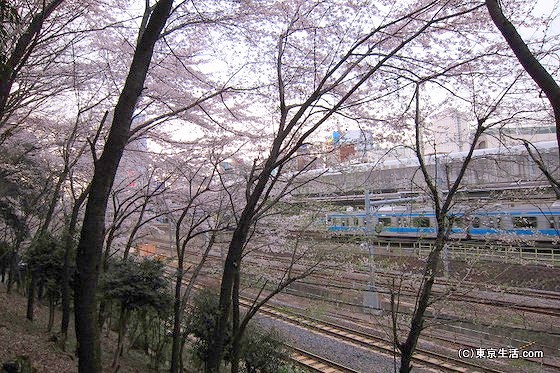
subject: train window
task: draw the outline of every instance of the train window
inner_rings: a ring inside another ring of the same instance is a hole
[[[384,226],[390,226],[391,224],[391,218],[386,217],[382,217],[378,219],[379,224],[382,224]]]
[[[408,222],[406,218],[401,218],[403,217],[399,218],[398,218],[397,222],[399,227],[408,227]]]
[[[354,226],[359,226],[360,224],[360,222],[358,218],[356,216],[354,219]]]
[[[169,223],[169,221],[168,217],[164,216],[159,216],[161,217],[156,218],[156,221],[159,223],[165,224]]]
[[[430,222],[429,218],[423,217],[415,217],[417,218],[413,218],[412,221],[414,227],[430,227]]]
[[[341,221],[341,226],[345,227],[348,226],[348,219],[346,218],[342,218]]]
[[[475,228],[480,228],[480,218],[478,217],[474,217],[472,221],[472,227]]]
[[[460,228],[465,228],[465,222],[463,218],[454,216],[452,218],[453,227]]]
[[[522,216],[518,217],[513,217],[512,219],[512,223],[515,228],[537,228],[537,218],[533,216]]]
[[[499,229],[501,228],[501,218],[499,217],[495,217],[497,218],[489,218],[489,226],[490,228]]]

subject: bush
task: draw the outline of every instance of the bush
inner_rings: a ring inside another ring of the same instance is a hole
[[[46,284],[48,293],[54,298],[58,298],[60,294],[62,279],[64,252],[62,245],[57,238],[48,233],[44,233],[34,241],[26,252],[23,259],[25,262],[28,270],[34,274],[39,282]]]
[[[118,332],[118,338],[117,345],[113,359],[112,367],[117,371],[119,358],[123,354],[129,319],[133,312],[139,310],[145,311],[149,309],[160,315],[164,314],[170,310],[171,302],[171,297],[168,291],[169,283],[165,276],[164,263],[147,258],[142,260],[127,259],[112,264],[101,278],[99,287],[105,299],[118,302],[120,309],[117,328]],[[149,331],[144,330],[145,337]],[[159,324],[156,331],[160,331]]]
[[[245,364],[246,370],[251,373],[256,372],[279,372],[283,366],[288,355],[283,336],[274,329],[266,330],[250,323],[243,336],[241,344],[241,359]],[[207,361],[209,353],[209,345],[215,329],[215,322],[219,304],[219,298],[216,294],[208,290],[203,290],[194,297],[193,302],[187,312],[185,327],[185,332],[194,338],[191,348],[195,362],[203,366]],[[226,334],[224,360],[229,362],[230,356],[232,333],[230,324]]]
[[[129,311],[133,311],[145,307],[150,307],[160,313],[168,311],[171,304],[171,297],[167,290],[169,286],[169,281],[165,278],[164,267],[164,263],[149,258],[138,261],[131,259],[120,261],[112,264],[107,272],[102,275],[100,282],[100,289],[104,297],[109,300],[115,300],[119,302],[123,308]]]
[[[209,290],[203,290],[194,296],[193,302],[188,309],[185,320],[185,333],[190,336],[194,337],[191,349],[195,363],[204,364],[208,361],[209,345],[214,333],[215,327],[216,316],[219,306],[219,299],[217,295]],[[229,346],[231,342],[231,326],[229,326],[225,341],[225,351],[229,351]]]
[[[242,355],[248,373],[260,372],[265,373],[279,372],[284,365],[289,353],[286,347],[284,336],[274,329],[267,330],[255,325],[250,325],[245,332],[243,340]]]

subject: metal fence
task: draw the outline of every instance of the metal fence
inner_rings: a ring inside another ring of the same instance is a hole
[[[464,259],[490,261],[510,263],[533,264],[537,264],[558,267],[560,267],[560,252],[551,248],[504,246],[500,245],[486,244],[480,246],[468,244],[450,244],[448,247],[450,259]],[[433,248],[433,244],[428,242],[418,242],[414,244],[414,254],[421,258],[425,258]]]

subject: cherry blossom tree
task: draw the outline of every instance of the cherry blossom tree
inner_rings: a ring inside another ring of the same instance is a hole
[[[105,234],[105,239],[101,267],[102,272],[109,270],[110,258],[127,260],[134,243],[141,238],[142,228],[162,216],[165,212],[155,213],[154,201],[166,191],[166,178],[159,180],[155,167],[150,167],[150,158],[143,154],[136,154],[132,152],[124,155],[124,170],[117,174],[118,183],[113,188],[111,192],[111,208],[107,213],[107,219],[108,223]],[[101,300],[99,308],[99,327],[103,328],[108,313],[106,300]],[[129,157],[135,157],[138,163],[143,165],[132,170],[126,168]],[[149,210],[154,212],[149,214]]]
[[[401,341],[395,332],[395,342],[401,353],[401,359],[400,372],[410,372],[412,368],[412,356],[415,350],[418,339],[424,327],[425,313],[429,305],[434,301],[431,297],[433,285],[441,258],[442,252],[448,240],[452,229],[455,221],[451,218],[451,211],[456,202],[457,194],[472,158],[473,153],[483,133],[489,128],[496,125],[489,120],[502,100],[503,96],[497,98],[489,109],[479,117],[477,117],[473,135],[469,142],[467,153],[454,180],[451,181],[451,185],[444,194],[442,189],[447,187],[437,182],[437,170],[435,176],[426,164],[426,160],[423,152],[421,130],[423,118],[421,112],[420,95],[422,82],[418,82],[414,95],[414,119],[416,143],[415,147],[420,166],[420,170],[424,178],[434,210],[437,225],[435,242],[428,256],[411,318],[409,331],[404,341]]]
[[[79,82],[83,81],[84,75],[77,72],[69,61],[76,45],[91,30],[89,22],[83,22],[96,7],[90,2],[79,2],[58,0],[41,2],[14,1],[10,3],[2,13],[2,32],[5,36],[1,41],[0,80],[0,144],[19,131],[34,125],[40,119],[46,117],[45,113],[50,111],[53,115],[61,115],[59,111],[54,110],[52,103],[59,97],[67,94]]]
[[[79,372],[101,372],[101,355],[96,313],[96,292],[98,276],[99,256],[103,241],[104,219],[109,194],[121,156],[128,141],[133,112],[142,90],[155,45],[171,12],[172,0],[160,0],[154,7],[145,30],[141,36],[132,61],[128,76],[116,106],[111,127],[101,156],[95,160],[95,169],[87,202],[78,249],[76,262],[77,268],[75,299],[75,312],[76,334],[78,342]]]
[[[425,193],[432,199],[438,220],[438,240],[425,269],[418,301],[405,338],[394,336],[402,355],[401,372],[410,370],[410,359],[423,326],[435,272],[451,226],[449,215],[473,151],[490,128],[549,120],[551,106],[558,129],[560,113],[555,69],[546,63],[556,52],[544,38],[540,45],[522,40],[513,26],[528,2],[433,0],[402,2],[381,1],[371,4],[338,1],[240,2],[174,2],[170,0],[145,1],[143,10],[125,1],[91,2],[54,0],[0,2],[0,153],[0,219],[5,239],[17,255],[36,236],[65,227],[62,336],[65,342],[69,320],[70,279],[75,230],[81,231],[78,247],[75,314],[80,372],[101,371],[96,285],[105,258],[122,248],[124,257],[155,218],[166,215],[173,221],[178,265],[175,288],[172,372],[181,369],[181,320],[192,289],[219,232],[229,223],[233,227],[221,278],[219,310],[210,351],[209,372],[221,369],[226,325],[234,324],[232,371],[239,371],[238,353],[246,326],[259,307],[291,283],[314,271],[315,260],[299,266],[306,255],[318,254],[300,242],[267,240],[279,214],[289,214],[284,203],[296,189],[319,175],[305,176],[316,160],[300,157],[301,150],[327,127],[350,122],[389,134],[413,133]],[[473,131],[465,164],[444,195],[425,159],[420,138],[430,131],[428,119],[437,106],[459,107],[471,113]],[[293,260],[285,271],[268,279],[242,265],[256,247],[272,250],[284,245]],[[240,315],[240,285],[250,277],[261,290],[247,316]],[[174,156],[142,157],[131,150],[136,142],[147,139]],[[132,178],[141,185],[131,188],[127,178],[127,154],[144,164],[148,177]],[[556,190],[560,187],[546,165],[528,142],[525,147]],[[503,53],[510,47],[535,83],[529,82]],[[15,254],[10,258],[8,288],[14,285],[18,260]],[[509,47],[488,33],[491,19],[509,43]],[[197,248],[201,261],[189,268],[188,251]],[[168,158],[182,159],[180,168],[166,165]],[[547,101],[544,106],[534,83],[543,91]],[[224,168],[235,157],[234,171]],[[173,200],[173,206],[162,207],[163,200]],[[299,171],[292,166],[299,156]],[[106,209],[113,196],[113,211]],[[272,283],[273,292],[263,294]]]
[[[137,42],[129,50],[132,55],[132,61],[123,87],[119,94],[112,117],[112,123],[106,136],[101,154],[94,156],[95,169],[85,210],[77,256],[77,270],[75,308],[76,332],[79,343],[79,371],[96,372],[100,370],[100,352],[96,316],[96,303],[95,292],[99,270],[100,251],[103,243],[104,218],[110,191],[126,144],[133,138],[167,121],[179,119],[194,108],[204,110],[204,103],[220,96],[229,89],[222,84],[217,86],[201,79],[202,75],[196,74],[189,80],[192,84],[186,84],[181,75],[175,75],[169,80],[169,72],[178,67],[192,73],[185,62],[189,56],[188,51],[171,47],[166,41],[176,40],[179,45],[194,46],[198,43],[183,43],[191,38],[189,26],[217,23],[215,18],[226,19],[229,8],[210,6],[206,13],[194,4],[181,3],[173,8],[173,1],[161,0],[152,5],[147,3],[140,25],[136,25],[138,32]],[[133,118],[145,117],[145,119],[133,124]],[[121,41],[130,47],[129,41],[125,39]],[[122,54],[116,62],[122,64]]]
[[[523,67],[542,91],[547,98],[552,108],[556,126],[557,140],[560,148],[560,87],[554,77],[540,59],[554,54],[555,50],[549,51],[532,51],[523,39],[512,22],[508,18],[504,13],[504,8],[508,6],[496,0],[485,1],[488,12],[493,22],[505,39],[518,60]],[[545,45],[549,42],[545,41],[541,45]],[[555,69],[555,67],[550,68]]]
[[[192,291],[199,276],[206,263],[210,252],[214,247],[217,235],[227,227],[227,205],[223,191],[216,184],[217,166],[215,161],[201,159],[194,155],[185,160],[181,161],[179,166],[175,169],[179,176],[176,182],[178,187],[172,193],[165,196],[167,209],[171,210],[167,215],[174,228],[174,243],[177,266],[175,277],[173,315],[173,322],[171,364],[170,372],[179,372],[182,366],[182,355],[185,337],[182,331],[182,325],[186,306],[190,300]],[[190,252],[188,256],[187,248]]]
[[[395,56],[403,55],[426,35],[438,24],[463,15],[481,6],[477,4],[472,7],[462,7],[435,1],[412,7],[407,7],[400,11],[372,7],[356,8],[329,3],[313,4],[302,2],[281,5],[276,20],[273,38],[276,42],[274,64],[277,113],[273,137],[263,160],[255,160],[247,182],[244,204],[227,253],[220,291],[220,304],[208,371],[219,371],[223,349],[224,333],[233,303],[238,296],[239,273],[245,245],[255,218],[275,200],[272,193],[287,163],[297,151],[320,126],[336,115],[343,115],[364,102],[371,103],[380,98],[375,94],[384,88],[381,77],[384,69],[390,67]],[[378,19],[377,25],[372,27],[365,20]],[[365,24],[360,23],[363,14]]]
[[[36,4],[32,3],[8,4],[3,3],[2,8],[2,58],[0,61],[0,123],[4,122],[3,120],[9,110],[17,104],[8,101],[12,90],[13,85],[21,71],[29,60],[40,41],[41,32],[44,31],[45,22],[52,14],[63,2],[63,0],[54,0],[52,1]],[[18,7],[21,6],[29,6],[29,9],[23,9]]]
[[[499,52],[503,47],[499,41],[487,36],[488,25],[480,8],[467,15],[472,19],[462,26],[464,19],[450,27],[446,39],[454,42],[446,44],[450,51],[445,62],[439,61],[433,68],[428,64],[419,65],[417,69],[397,69],[401,79],[411,81],[414,90],[409,90],[410,104],[405,111],[411,110],[408,119],[414,123],[414,146],[425,191],[432,205],[436,221],[436,238],[425,264],[411,316],[403,338],[397,334],[396,312],[392,312],[395,344],[401,355],[400,372],[410,372],[412,368],[412,357],[419,337],[426,325],[425,311],[441,298],[432,294],[432,287],[442,259],[443,251],[448,243],[450,234],[455,224],[454,214],[472,212],[473,206],[468,206],[466,210],[461,210],[459,190],[467,185],[465,180],[474,152],[479,146],[483,137],[492,130],[500,131],[512,126],[525,125],[537,117],[542,119],[546,108],[539,103],[538,93],[531,89],[519,68],[514,65],[512,60],[505,60]],[[426,141],[426,133],[430,127],[429,116],[440,108],[442,103],[435,103],[433,98],[422,100],[422,94],[429,95],[437,86],[446,90],[444,105],[467,110],[467,116],[473,121],[466,139],[466,150],[458,168],[451,173],[444,173],[442,165],[445,161],[445,154],[439,153],[437,146],[431,148]],[[464,49],[451,46],[460,44]],[[453,50],[462,52],[454,55]],[[430,166],[428,158],[432,159]]]

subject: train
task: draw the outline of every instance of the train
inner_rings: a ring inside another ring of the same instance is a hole
[[[488,206],[472,211],[466,212],[468,207],[455,209],[448,214],[453,225],[450,234],[451,238],[486,240],[494,239],[504,241],[511,241],[517,239],[536,241],[547,241],[555,244],[560,242],[560,200],[547,204],[518,204],[508,203],[501,205]],[[383,238],[411,238],[418,239],[435,237],[437,227],[435,214],[432,209],[410,205],[384,205],[367,213],[363,211],[330,212],[326,214],[325,222],[327,231],[333,236],[348,235],[367,235]]]

